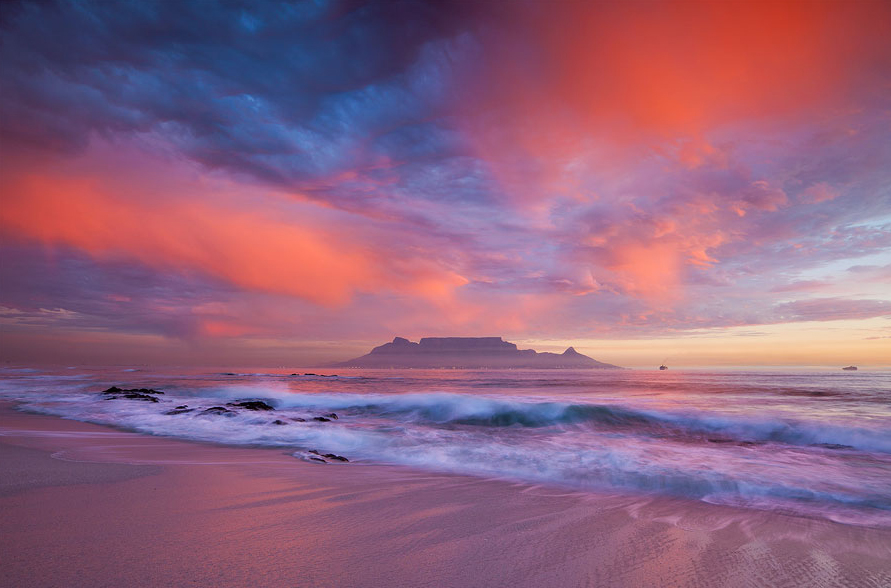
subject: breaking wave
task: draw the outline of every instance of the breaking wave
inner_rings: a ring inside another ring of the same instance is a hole
[[[888,481],[891,470],[891,435],[877,418],[828,420],[802,410],[800,419],[766,415],[770,411],[714,410],[703,406],[665,409],[615,396],[597,398],[599,403],[548,395],[526,396],[433,391],[393,393],[336,391],[353,383],[308,375],[299,384],[325,386],[318,392],[295,391],[291,384],[277,380],[234,382],[226,374],[203,381],[158,377],[160,394],[111,398],[94,382],[75,374],[55,378],[30,373],[18,382],[0,382],[0,397],[17,400],[27,410],[120,427],[144,433],[220,443],[288,448],[297,458],[334,463],[325,456],[342,456],[354,462],[403,464],[432,470],[499,477],[590,489],[656,492],[715,502],[756,505],[773,504],[800,511],[830,511],[830,519],[846,508],[880,512],[891,521],[891,491]],[[369,379],[360,385],[403,386],[384,379]],[[255,404],[238,404],[246,400],[260,400],[271,409]]]
[[[618,405],[535,401],[446,393],[366,394],[302,394],[267,388],[232,387],[219,390],[221,397],[231,398],[248,396],[265,399],[282,408],[325,409],[347,411],[351,414],[383,417],[400,421],[436,425],[463,425],[483,427],[542,427],[585,425],[604,430],[635,430],[638,434],[684,436],[697,440],[705,436],[713,442],[735,441],[746,443],[778,443],[891,453],[891,436],[886,432],[863,428],[804,423],[789,419],[763,419],[645,410]]]

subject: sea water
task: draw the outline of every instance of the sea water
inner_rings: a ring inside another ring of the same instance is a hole
[[[430,470],[493,477],[600,492],[651,493],[828,518],[845,523],[891,526],[891,372],[796,371],[516,370],[494,371],[453,370],[239,371],[149,369],[145,368],[61,369],[5,368],[0,369],[0,399],[15,401],[22,410],[126,428],[141,433],[228,444],[285,448],[298,459],[317,460],[315,452],[342,455],[352,462],[397,464]],[[101,392],[111,386],[160,390],[158,402],[110,397]],[[252,411],[228,405],[239,400],[263,400],[275,409]],[[211,407],[225,407],[229,412],[204,412]],[[187,412],[167,413],[185,404]]]

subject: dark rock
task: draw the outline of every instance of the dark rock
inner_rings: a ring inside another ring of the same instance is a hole
[[[296,422],[306,422],[306,419],[298,417],[295,417],[291,419]]]
[[[272,424],[279,425],[284,425],[288,424],[286,422],[279,419],[277,419],[273,421]]]
[[[275,410],[272,406],[262,401],[256,400],[249,401],[240,401],[232,403],[229,403],[226,405],[251,410],[257,411],[260,410],[268,411]]]
[[[187,405],[181,405],[174,408],[178,409],[184,409],[188,407]]]
[[[343,462],[347,462],[350,461],[346,458],[332,453],[325,454],[321,454],[318,450],[313,449],[308,451],[308,453],[324,458],[330,459]],[[316,458],[309,458],[312,459],[318,459]]]
[[[325,460],[319,457],[311,457],[308,459],[315,461],[323,463],[327,463]]]
[[[339,418],[337,414],[335,413],[331,413],[324,415],[324,416],[330,419],[336,420]]]
[[[321,422],[329,422],[332,420],[331,419],[324,417],[314,417],[313,420]]]
[[[163,395],[164,392],[146,388],[132,389],[122,389],[116,386],[112,386],[103,392],[103,394],[110,395],[116,395],[120,394],[123,395],[130,394],[153,395]]]
[[[223,414],[234,415],[236,412],[229,410],[224,407],[218,406],[214,406],[216,407],[211,407],[202,411],[202,414]]]
[[[160,401],[153,396],[146,394],[134,392],[128,392],[118,396],[108,396],[112,399],[123,398],[127,399],[147,401],[156,403]]]
[[[153,402],[158,403],[159,402],[157,398],[148,395],[138,394],[129,394],[124,396],[124,398],[131,399],[135,399]]]
[[[196,409],[186,408],[177,408],[171,410],[164,413],[166,415],[175,415],[179,414],[188,413],[193,411]]]
[[[848,445],[839,444],[831,443],[816,443],[811,446],[818,447],[836,450],[853,449],[853,447]]]

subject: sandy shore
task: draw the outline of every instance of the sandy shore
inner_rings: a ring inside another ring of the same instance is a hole
[[[891,587],[891,530],[851,526],[825,521],[671,499],[568,492],[552,488],[362,464],[319,465],[302,462],[278,450],[223,447],[145,436],[78,422],[17,412],[0,405],[0,548],[3,586],[43,586],[261,586],[600,587],[700,586],[707,587],[822,586]]]

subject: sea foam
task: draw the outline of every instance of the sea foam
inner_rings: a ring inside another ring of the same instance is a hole
[[[135,386],[157,387],[165,392],[154,402],[125,399],[108,400],[97,374],[47,374],[19,372],[0,381],[0,396],[18,401],[27,410],[120,427],[143,433],[219,443],[287,448],[306,460],[309,449],[346,456],[352,462],[401,464],[436,471],[488,476],[602,491],[653,492],[733,504],[800,506],[803,512],[857,510],[859,520],[878,521],[891,514],[891,436],[884,410],[879,404],[852,403],[851,393],[795,400],[822,404],[791,410],[787,385],[774,396],[763,392],[753,401],[744,402],[725,393],[718,409],[706,402],[708,395],[672,398],[615,392],[614,385],[600,394],[590,392],[556,393],[541,384],[530,390],[522,384],[499,393],[478,373],[463,389],[454,385],[456,377],[360,376],[349,379],[276,375],[177,377],[171,374],[139,373]],[[271,411],[252,411],[228,405],[237,400],[260,399],[275,408]],[[230,411],[218,414],[204,411],[217,405]],[[168,413],[184,404],[190,411]],[[335,412],[337,419],[315,420]]]

